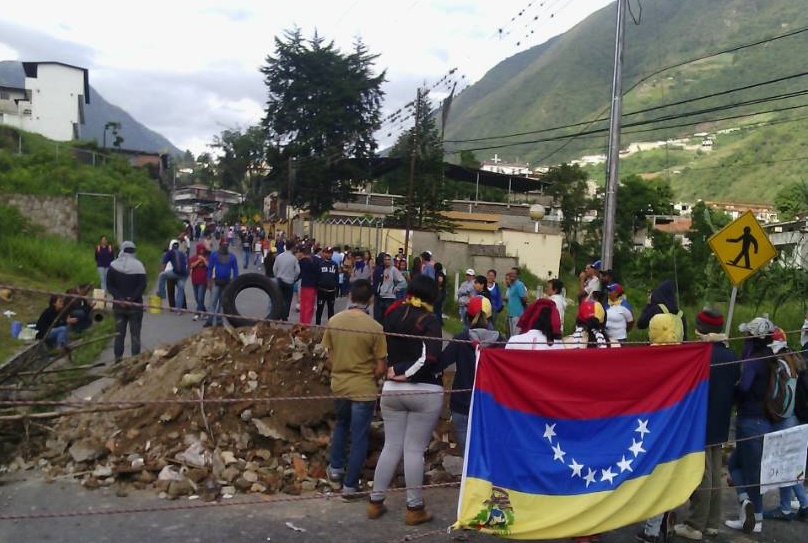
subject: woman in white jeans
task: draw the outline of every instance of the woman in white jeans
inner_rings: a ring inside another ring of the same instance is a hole
[[[389,333],[421,336],[425,339],[387,335],[388,371],[381,398],[381,410],[384,422],[385,442],[375,470],[373,487],[367,509],[368,518],[377,519],[387,511],[384,499],[399,462],[403,456],[405,479],[407,490],[407,511],[404,522],[408,525],[416,525],[431,521],[432,515],[425,510],[422,494],[424,467],[424,454],[442,408],[443,398],[442,374],[438,362],[442,344],[441,325],[434,313],[432,305],[437,297],[437,283],[429,277],[419,274],[409,283],[406,300],[393,303],[384,319],[384,330]]]

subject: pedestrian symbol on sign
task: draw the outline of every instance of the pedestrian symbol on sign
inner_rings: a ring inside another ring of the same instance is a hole
[[[751,227],[747,226],[743,228],[743,234],[736,238],[732,239],[728,239],[725,241],[732,243],[741,243],[741,249],[735,259],[726,263],[733,266],[738,266],[738,263],[741,258],[744,258],[744,264],[742,267],[747,269],[751,269],[750,262],[750,256],[749,251],[750,247],[754,247],[754,253],[758,254],[758,244],[756,238],[751,233]]]

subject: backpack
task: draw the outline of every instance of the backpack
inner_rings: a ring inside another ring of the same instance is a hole
[[[796,380],[795,401],[794,412],[801,423],[808,424],[808,370],[802,370],[798,375]]]
[[[649,332],[654,329],[657,337],[664,337],[666,343],[681,343],[684,337],[684,333],[682,316],[683,314],[681,310],[674,314],[670,312],[665,304],[658,304],[662,312],[655,315],[649,320]]]
[[[785,349],[778,353],[777,357],[768,359],[768,367],[769,373],[768,384],[764,401],[764,410],[771,422],[778,422],[789,418],[794,414],[795,406],[797,377],[796,364],[793,353]]]

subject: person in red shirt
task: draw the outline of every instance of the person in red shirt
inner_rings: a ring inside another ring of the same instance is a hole
[[[209,252],[204,243],[197,244],[195,254],[189,259],[189,265],[191,272],[191,279],[194,296],[197,305],[196,310],[197,312],[192,319],[196,321],[207,311],[205,305],[205,298],[207,287],[207,280]]]

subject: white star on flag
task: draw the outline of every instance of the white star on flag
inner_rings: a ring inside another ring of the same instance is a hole
[[[554,430],[556,424],[545,424],[545,431],[543,437],[548,439],[548,441],[552,443],[552,438],[557,435],[556,434]]]
[[[563,463],[563,457],[564,457],[566,453],[561,449],[561,445],[557,444],[556,446],[552,447],[552,448],[554,452],[554,456],[553,460],[561,460]]]
[[[636,440],[632,439],[632,444],[630,448],[629,446],[629,450],[633,453],[635,458],[642,452],[647,452],[642,448],[643,442],[641,441],[637,442]]]
[[[573,463],[567,466],[572,469],[572,473],[571,477],[575,477],[576,476],[581,477],[582,475],[582,468],[585,467],[581,464],[577,463],[575,459],[573,457],[572,462]]]
[[[641,437],[641,439],[644,439],[645,434],[650,433],[650,431],[648,428],[648,420],[639,420],[638,418],[638,426],[635,432],[640,433]]]
[[[613,484],[613,480],[616,475],[616,474],[611,471],[611,466],[604,470],[601,470],[601,482],[602,482],[608,479],[609,483]]]
[[[588,472],[586,476],[584,476],[584,480],[586,481],[586,485],[587,489],[590,484],[590,483],[594,483],[596,479],[596,475],[594,470],[591,468],[587,468]]]
[[[626,471],[633,471],[631,467],[631,462],[632,464],[633,460],[627,460],[623,454],[621,461],[618,462],[617,465],[620,469],[621,474],[622,473]]]

